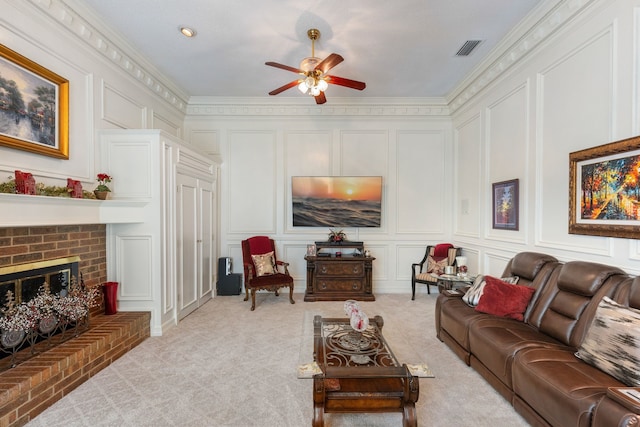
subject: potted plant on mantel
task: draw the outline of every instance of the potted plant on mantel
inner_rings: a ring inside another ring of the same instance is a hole
[[[100,200],[106,200],[108,193],[112,190],[105,184],[111,182],[112,177],[107,174],[103,173],[99,173],[97,176],[98,185],[94,191],[96,198]]]

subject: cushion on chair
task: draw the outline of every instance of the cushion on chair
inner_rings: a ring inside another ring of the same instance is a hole
[[[274,253],[273,251],[267,253],[259,255],[251,255],[254,264],[256,268],[256,275],[259,277],[267,275],[272,275],[278,272],[275,264]]]
[[[444,271],[444,267],[448,265],[448,259],[446,256],[443,258],[428,256],[427,260],[427,264],[426,273],[431,273],[442,274]]]
[[[436,258],[445,258],[448,256],[448,252],[449,248],[453,247],[453,245],[449,243],[443,243],[441,244],[437,244],[434,249],[433,252],[433,256]]]

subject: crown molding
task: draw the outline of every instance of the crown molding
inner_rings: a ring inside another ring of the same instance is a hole
[[[76,0],[28,0],[37,8],[55,22],[66,29],[75,37],[101,56],[118,67],[143,85],[169,105],[183,113],[186,111],[188,94],[166,77],[149,61],[142,57],[136,49],[132,47],[128,41],[107,26],[103,24],[100,18],[84,4]]]
[[[333,97],[325,104],[317,105],[309,96],[269,98],[266,102],[264,97],[221,97],[195,96],[190,98],[187,108],[187,115],[192,116],[300,116],[334,117],[357,116],[376,118],[383,117],[443,117],[448,118],[450,114],[449,108],[444,98],[345,98]]]
[[[543,2],[530,13],[524,20],[511,30],[483,61],[446,96],[451,113],[456,111],[472,98],[502,75],[509,69],[522,60],[560,28],[565,25],[575,16],[589,5],[600,0],[548,0]]]

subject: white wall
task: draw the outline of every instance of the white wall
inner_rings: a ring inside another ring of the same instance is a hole
[[[552,254],[564,261],[580,259],[616,265],[633,274],[640,273],[640,247],[636,240],[568,234],[569,153],[637,135],[639,131],[638,112],[638,48],[640,44],[640,2],[625,0],[593,2],[518,62],[507,69],[499,78],[453,112],[454,165],[456,180],[453,208],[453,238],[463,246],[473,269],[498,274],[513,254],[526,250]],[[520,226],[518,231],[492,229],[491,183],[518,178],[520,185]]]
[[[77,10],[72,10],[60,0],[46,1],[0,0],[0,43],[61,76],[69,81],[69,160],[57,159],[0,146],[0,181],[5,181],[17,169],[32,172],[37,181],[52,185],[65,186],[67,177],[83,181],[83,189],[90,190],[96,187],[95,174],[102,171],[96,170],[96,129],[158,128],[178,137],[182,136],[182,124],[186,108],[186,95],[169,82],[151,74],[152,66],[144,62],[124,44],[116,45],[117,36],[110,30],[102,26],[88,14],[81,16],[76,11],[84,11],[82,5],[69,1]],[[117,186],[117,175],[113,184]]]
[[[221,171],[220,254],[234,258],[234,272],[242,272],[241,240],[254,235],[268,235],[276,240],[279,258],[290,263],[290,271],[294,277],[296,292],[303,292],[306,285],[306,265],[304,258],[307,244],[327,239],[328,228],[293,227],[291,208],[291,177],[301,175],[323,176],[374,175],[383,177],[382,227],[345,229],[348,239],[362,241],[376,259],[373,266],[374,293],[410,292],[410,265],[422,258],[426,244],[441,241],[449,236],[451,179],[451,126],[446,109],[433,100],[431,104],[413,102],[401,104],[360,105],[337,99],[322,107],[316,107],[311,98],[302,96],[297,104],[272,102],[239,107],[230,101],[202,98],[191,100],[185,126],[186,137],[195,145],[198,137],[209,134],[223,161]]]

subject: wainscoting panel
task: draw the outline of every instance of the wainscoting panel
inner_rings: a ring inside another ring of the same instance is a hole
[[[487,237],[497,240],[524,243],[527,235],[528,193],[529,164],[533,163],[529,157],[529,93],[526,81],[488,107],[486,111],[487,159],[488,168],[487,173],[488,180],[482,193],[486,195],[486,217],[490,219],[486,222]],[[519,197],[517,201],[519,205],[519,230],[501,230],[492,228],[493,211],[492,184],[513,179],[519,179]]]
[[[112,142],[112,136],[105,136],[103,146],[101,151],[102,155],[101,162],[103,168],[113,177],[113,181],[109,184],[114,197],[132,199],[151,198],[154,184],[153,179],[157,174],[152,171],[151,163],[152,159],[150,142],[147,137],[132,137],[124,142],[120,136]]]
[[[152,279],[153,275],[152,256],[152,249],[153,247],[152,236],[138,235],[128,235],[126,236],[116,236],[117,271],[116,275],[120,283],[118,289],[119,299],[141,301],[139,300],[153,301]]]
[[[445,205],[450,202],[449,194],[452,188],[451,182],[455,172],[446,168],[446,139],[443,131],[403,131],[397,133],[396,154],[396,162],[397,178],[394,190],[397,196],[396,215],[396,233],[401,234],[427,233],[437,235],[446,235],[448,220],[444,215],[451,210]]]
[[[536,215],[539,220],[537,227],[537,244],[544,247],[594,253],[607,254],[606,238],[568,235],[568,191],[569,185],[568,156],[570,152],[592,147],[610,142],[612,115],[612,89],[615,85],[612,73],[614,69],[614,36],[609,28],[567,52],[538,75],[538,98],[539,138],[536,150],[539,154],[536,173],[539,184],[536,195]],[[559,154],[558,147],[563,147]]]
[[[230,131],[228,137],[228,166],[226,167],[228,175],[228,189],[233,189],[228,192],[229,203],[222,207],[228,209],[228,231],[248,234],[267,234],[276,232],[276,198],[273,196],[279,193],[276,188],[277,169],[276,150],[276,131]]]
[[[138,103],[133,99],[122,93],[103,80],[102,99],[102,119],[122,129],[142,129],[146,128],[146,107]]]
[[[152,112],[152,119],[151,128],[163,130],[169,134],[178,138],[182,138],[182,127],[179,123],[175,123],[174,121],[155,112]]]
[[[480,115],[476,114],[458,126],[454,131],[454,162],[456,170],[454,188],[454,235],[475,238],[479,237],[484,218],[481,214],[484,210],[484,199],[478,195],[484,194],[481,163],[482,159],[482,145],[481,120]]]

